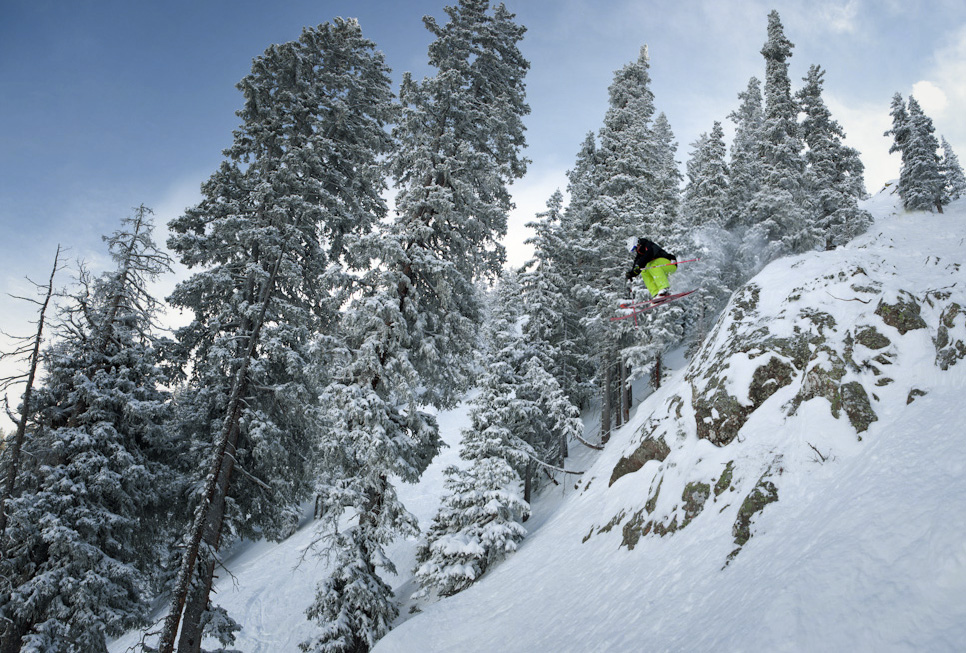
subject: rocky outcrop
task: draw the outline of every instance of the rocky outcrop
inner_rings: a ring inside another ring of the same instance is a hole
[[[671,450],[662,438],[652,439],[646,438],[640,444],[629,456],[621,458],[613,470],[609,483],[611,485],[622,476],[637,471],[648,462],[653,460],[664,461]]]
[[[688,366],[680,392],[666,397],[652,411],[637,441],[612,469],[610,484],[630,475],[639,486],[636,503],[628,504],[601,527],[594,526],[586,538],[616,529],[621,535],[620,546],[633,550],[645,537],[669,537],[709,514],[728,515],[734,546],[729,561],[747,544],[764,509],[780,500],[783,469],[782,418],[790,425],[802,410],[812,415],[824,408],[849,428],[832,430],[836,439],[845,431],[861,441],[880,418],[881,406],[910,403],[928,394],[903,370],[921,360],[919,354],[932,338],[937,369],[944,370],[966,358],[966,309],[946,291],[928,291],[922,294],[884,289],[895,286],[896,268],[873,260],[865,267],[846,265],[823,276],[803,274],[804,283],[780,291],[751,282],[739,290]],[[709,453],[731,449],[768,431],[744,429],[766,403],[770,407],[761,415],[773,429],[767,451],[772,462],[762,469],[760,444],[749,443],[755,454],[738,455]],[[809,464],[825,464],[836,459],[828,453],[836,441],[826,439]],[[788,439],[791,446],[803,447],[801,440]],[[807,428],[797,431],[812,437]]]

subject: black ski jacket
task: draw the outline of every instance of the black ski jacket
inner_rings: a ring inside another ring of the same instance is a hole
[[[644,238],[639,238],[637,246],[636,255],[632,269],[626,273],[626,278],[631,279],[640,274],[642,269],[649,263],[654,260],[660,258],[665,258],[673,263],[677,261],[677,257],[673,254],[668,252],[651,240]]]

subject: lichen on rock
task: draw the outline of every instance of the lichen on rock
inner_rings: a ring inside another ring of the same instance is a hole
[[[719,496],[731,486],[734,469],[734,461],[728,461],[723,472],[714,487],[715,498]]]
[[[707,500],[710,496],[711,492],[710,484],[698,482],[692,482],[687,484],[682,495],[682,499],[685,513],[680,527],[683,528],[695,517],[702,511]]]
[[[648,437],[642,441],[636,450],[626,457],[622,457],[613,470],[609,483],[611,485],[624,475],[638,471],[648,462],[653,460],[664,461],[670,453],[670,449],[662,437],[654,439]]]
[[[871,405],[868,394],[862,384],[856,381],[852,381],[842,385],[841,390],[843,407],[852,425],[859,434],[866,431],[871,423],[878,419]]]
[[[928,328],[921,315],[921,307],[914,297],[907,292],[902,292],[897,303],[889,304],[881,300],[874,312],[879,315],[886,324],[897,329],[901,336],[912,330]]]
[[[741,548],[751,537],[751,524],[755,515],[763,510],[765,506],[778,500],[778,492],[776,487],[768,478],[770,472],[766,472],[747,496],[739,509],[732,531],[735,543]]]
[[[936,349],[936,363],[943,371],[947,370],[959,360],[966,358],[966,344],[963,340],[966,335],[966,313],[958,303],[953,302],[944,308],[940,316],[939,324],[934,342]],[[961,337],[956,337],[957,333]]]

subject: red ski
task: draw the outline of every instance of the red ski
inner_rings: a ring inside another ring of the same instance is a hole
[[[610,318],[611,321],[633,318],[636,325],[637,322],[637,315],[645,311],[671,302],[682,298],[695,292],[697,289],[655,298],[647,301],[621,304],[620,308],[632,311],[624,315],[616,316]]]

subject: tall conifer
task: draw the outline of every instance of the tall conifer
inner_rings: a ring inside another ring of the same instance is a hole
[[[225,152],[226,160],[204,185],[202,202],[171,223],[173,235],[168,244],[194,273],[174,290],[171,302],[191,312],[193,321],[177,333],[190,358],[189,390],[179,395],[180,430],[192,441],[203,480],[189,499],[194,513],[161,642],[161,650],[171,652],[180,625],[179,651],[199,651],[209,608],[209,597],[218,551],[235,537],[278,539],[290,533],[298,520],[299,503],[311,495],[321,417],[318,400],[326,370],[312,363],[330,346],[321,336],[333,333],[339,309],[354,286],[346,268],[356,266],[350,246],[385,214],[383,157],[391,147],[386,125],[394,118],[387,67],[355,20],[340,20],[304,30],[298,40],[269,47],[238,86],[246,98],[232,146]],[[229,644],[231,632],[210,633]]]
[[[742,258],[748,270],[754,272],[768,262],[780,256],[813,250],[823,242],[808,192],[809,186],[804,151],[797,120],[798,108],[792,97],[788,68],[793,44],[786,38],[778,13],[773,10],[768,17],[768,39],[761,50],[766,62],[765,109],[761,135],[762,178],[761,187],[749,205],[750,228],[742,247]]]
[[[804,80],[805,84],[797,96],[804,118],[801,126],[803,138],[808,147],[806,158],[811,173],[810,180],[813,185],[812,197],[817,213],[818,224],[823,233],[826,248],[831,249],[847,242],[859,234],[864,233],[872,222],[872,215],[858,207],[858,201],[866,196],[863,173],[864,167],[856,150],[843,144],[845,133],[839,123],[833,119],[822,97],[823,82],[825,71],[813,64]]]
[[[435,38],[429,49],[429,62],[438,72],[420,82],[405,74],[400,93],[402,112],[394,132],[398,147],[390,162],[398,187],[395,218],[366,243],[366,251],[378,260],[363,279],[363,294],[349,306],[345,319],[346,346],[337,375],[326,391],[330,429],[322,448],[332,480],[322,490],[326,499],[326,524],[337,548],[334,574],[322,582],[308,616],[320,624],[322,632],[301,646],[306,651],[366,651],[386,633],[397,613],[390,590],[379,577],[376,568],[393,569],[382,548],[397,535],[416,533],[415,520],[397,498],[391,476],[415,482],[440,446],[435,421],[421,410],[422,406],[452,407],[472,381],[472,352],[477,344],[483,306],[475,282],[498,274],[505,257],[501,243],[511,205],[508,183],[525,172],[523,117],[526,113],[524,77],[529,65],[516,46],[525,31],[502,4],[491,9],[488,0],[464,0],[445,9],[450,21],[442,26],[429,16],[423,21]],[[338,524],[347,509],[355,518],[348,530]]]
[[[151,579],[159,565],[159,538],[163,533],[178,478],[169,465],[171,444],[164,425],[167,408],[166,379],[159,368],[160,354],[152,323],[159,304],[149,293],[147,285],[169,269],[167,256],[155,248],[149,209],[142,206],[106,240],[116,268],[95,278],[82,268],[77,291],[67,300],[56,343],[45,352],[45,379],[37,394],[38,427],[28,446],[30,455],[17,496],[10,501],[10,518],[0,561],[5,588],[0,595],[3,623],[0,648],[3,652],[24,650],[77,652],[106,651],[106,638],[145,624],[154,588]]]

